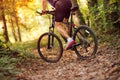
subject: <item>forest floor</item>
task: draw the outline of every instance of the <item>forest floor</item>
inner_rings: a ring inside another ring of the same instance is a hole
[[[116,46],[112,45],[108,43],[102,43],[99,46],[96,57],[92,59],[82,60],[77,60],[77,58],[76,54],[72,51],[68,50],[69,51],[64,51],[62,58],[56,63],[48,63],[44,61],[39,57],[34,59],[30,59],[29,61],[25,62],[21,63],[23,64],[18,64],[18,67],[22,69],[20,70],[24,70],[22,71],[24,72],[18,75],[19,76],[18,80],[120,80],[120,45]],[[34,50],[34,52],[37,56],[38,54],[37,50]]]

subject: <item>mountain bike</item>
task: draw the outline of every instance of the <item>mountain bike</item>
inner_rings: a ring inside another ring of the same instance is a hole
[[[70,48],[70,49],[75,51],[76,54],[79,59],[84,59],[95,56],[96,52],[97,54],[98,43],[97,38],[94,33],[90,28],[91,27],[85,26],[87,25],[82,25],[78,27],[74,25],[73,20],[73,16],[76,10],[77,12],[78,8],[79,7],[75,7],[71,8],[70,20],[69,23],[65,23],[63,22],[64,24],[68,24],[70,28],[69,29],[69,36],[73,38],[75,40],[76,44],[72,45]],[[39,37],[37,45],[38,52],[41,58],[46,61],[49,62],[54,63],[59,61],[62,56],[63,52],[63,46],[62,41],[58,35],[56,34],[55,33],[55,29],[54,31],[55,26],[55,22],[54,18],[55,10],[51,10],[53,11],[46,11],[45,14],[49,14],[52,15],[52,22],[48,32],[44,33]],[[38,14],[42,15],[43,13],[37,11]],[[62,37],[66,43],[66,39],[62,36]]]

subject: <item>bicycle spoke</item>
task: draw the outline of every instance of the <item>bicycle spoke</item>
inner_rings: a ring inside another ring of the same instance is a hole
[[[38,42],[38,51],[43,60],[47,61],[48,62],[56,62],[61,58],[63,50],[62,44],[59,38],[53,34],[50,34],[46,33],[44,34],[40,37],[40,38]]]

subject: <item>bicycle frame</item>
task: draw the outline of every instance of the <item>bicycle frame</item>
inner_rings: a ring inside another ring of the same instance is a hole
[[[75,15],[74,11],[73,13],[72,11],[70,14],[70,19],[68,23],[63,22],[63,24],[65,24],[69,26],[69,31],[68,35],[71,37],[73,37],[73,30],[74,28],[74,32],[76,28],[74,27],[75,25],[73,22],[73,15]],[[53,33],[54,35],[55,22],[55,18],[54,20],[55,17],[52,13],[52,22],[50,27],[49,28],[49,33]],[[61,35],[61,36],[64,40],[66,43],[66,39]]]
[[[76,27],[73,21],[73,15],[75,14],[74,12],[76,11],[77,7],[75,7],[71,9],[71,11],[69,21],[68,23],[63,22],[63,24],[65,24],[69,26],[68,31],[70,32],[68,33],[70,37],[71,37],[75,40],[76,44],[72,45],[69,49],[74,50],[78,57],[79,58],[84,59],[90,57],[91,55],[95,55],[95,54],[97,51],[97,39],[94,33],[89,27],[84,25],[82,26]],[[52,15],[52,21],[49,27],[49,31],[43,34],[39,37],[38,44],[38,51],[43,60],[47,61],[48,62],[56,62],[61,58],[63,51],[63,46],[62,42],[58,36],[54,33],[55,23],[55,17],[54,15],[55,11],[49,11],[45,13],[48,14]],[[45,46],[42,47],[41,41],[44,41],[46,39],[48,40],[45,42]],[[66,42],[66,39],[61,35],[64,41]],[[44,54],[43,50],[44,51],[46,51],[45,53],[46,55],[47,53],[48,57],[45,55]],[[58,55],[54,58],[56,59],[53,59],[55,54],[56,55]],[[51,55],[52,52],[53,54],[53,58],[51,58],[52,53]],[[41,15],[43,14],[39,12],[36,13],[39,13]],[[93,43],[93,46],[90,44]],[[88,38],[88,39],[86,38],[87,36]],[[80,53],[83,52],[83,54]],[[90,39],[90,41],[88,40]],[[90,54],[89,52],[90,50]],[[50,54],[50,56],[48,55]],[[90,38],[89,37],[90,35]]]
[[[48,42],[48,49],[50,49],[50,41],[52,46],[54,45],[53,42],[54,44],[54,39],[52,35],[52,42],[50,39],[50,35],[51,33],[54,34],[55,22],[55,15],[54,17],[55,11],[47,11],[46,13],[49,14],[53,15],[52,16],[52,22],[50,27],[49,28]],[[72,19],[73,21],[73,16],[75,13],[74,12],[79,8],[77,7],[73,7],[75,8],[71,9],[70,17],[70,21],[68,23],[62,22],[65,24],[69,26],[69,30],[67,31],[69,31],[68,35],[71,37],[73,37],[73,33],[74,34],[72,30],[73,28],[75,33],[75,31],[76,27],[75,29]],[[61,35],[65,42],[67,42],[67,39]],[[44,14],[44,13],[41,13],[37,11],[37,13],[41,15]]]

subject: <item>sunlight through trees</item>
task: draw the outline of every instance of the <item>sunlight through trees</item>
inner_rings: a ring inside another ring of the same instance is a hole
[[[36,13],[36,9],[37,10],[41,11],[41,0],[0,0],[0,16],[0,39],[2,39],[4,41],[9,41],[10,39],[10,42],[20,42],[18,41],[24,42],[30,40],[37,39],[43,32],[47,31],[49,26],[50,26],[50,20],[49,20],[51,16],[49,15],[40,16],[40,15]],[[84,24],[86,24],[93,28],[96,28],[97,31],[98,27],[98,26],[102,27],[98,29],[105,31],[106,31],[107,26],[118,26],[120,23],[120,18],[118,13],[120,12],[119,3],[119,1],[115,0],[108,0],[110,1],[102,0],[97,0],[97,3],[96,1],[86,0],[71,0],[74,5],[76,5],[76,3],[79,7],[79,10],[77,16],[74,17],[74,22],[79,25]],[[52,9],[50,5],[48,5],[48,10]],[[8,40],[6,40],[7,38],[8,35]],[[111,7],[108,7],[109,6]]]

